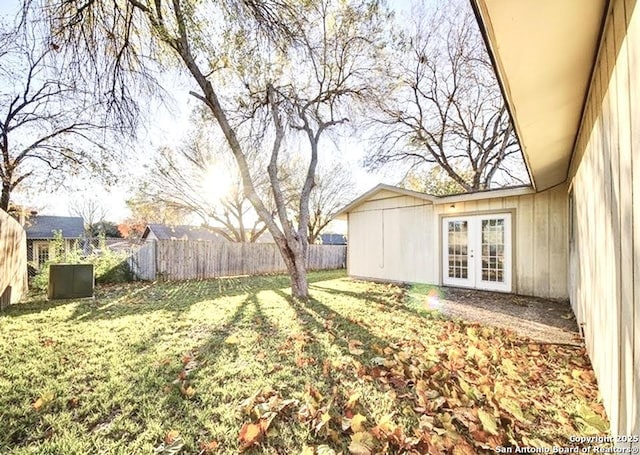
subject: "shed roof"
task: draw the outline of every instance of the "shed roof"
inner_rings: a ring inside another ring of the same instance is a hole
[[[334,215],[334,219],[341,216],[351,211],[363,203],[374,198],[375,196],[384,191],[388,191],[396,194],[414,197],[428,201],[433,203],[438,198],[428,194],[410,190],[386,184],[379,184],[370,190],[364,193],[342,208]]]
[[[534,187],[539,191],[552,187],[566,180],[575,143],[581,121],[608,7],[608,0],[523,0],[515,1],[493,0],[470,0],[476,15],[513,121]]]
[[[535,191],[531,186],[526,185],[504,188],[492,189],[474,192],[443,196],[437,196],[405,189],[395,186],[384,184],[380,184],[366,192],[338,211],[333,217],[339,219],[344,219],[345,215],[364,203],[371,200],[376,199],[376,196],[383,192],[390,192],[402,196],[409,196],[425,200],[435,205],[457,202],[515,196],[534,193]]]
[[[210,228],[198,226],[182,225],[148,224],[142,236],[142,239],[146,239],[151,231],[159,240],[174,240],[178,239],[183,240],[195,240],[218,241],[225,241],[224,237]]]
[[[84,233],[84,223],[82,217],[53,216],[42,215],[36,215],[30,217],[25,228],[27,239],[54,239],[53,231],[62,231],[62,237],[66,239],[76,239],[82,237]]]
[[[347,245],[347,239],[345,235],[336,233],[326,233],[320,235],[322,245]]]

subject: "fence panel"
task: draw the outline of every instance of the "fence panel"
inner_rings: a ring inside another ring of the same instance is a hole
[[[16,303],[26,295],[28,289],[27,266],[27,255],[26,234],[22,226],[14,219],[4,211],[0,209],[0,310],[12,303]]]
[[[131,250],[130,254],[127,260],[130,269],[137,279],[144,280],[155,280],[157,276],[156,267],[156,246],[155,242],[147,242],[141,246]]]
[[[307,260],[307,268],[310,270],[338,269],[346,267],[346,257],[347,247],[343,245],[309,245],[309,254]]]
[[[146,244],[132,253],[129,263],[133,271],[139,279],[148,280],[162,278],[171,280],[202,279],[228,276],[251,275],[285,272],[286,266],[275,243],[241,243],[177,240],[157,240]],[[313,270],[345,268],[346,260],[346,246],[324,245],[310,245],[306,268]]]

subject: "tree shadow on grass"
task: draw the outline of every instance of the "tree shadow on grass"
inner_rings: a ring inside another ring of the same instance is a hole
[[[112,285],[97,285],[94,298],[49,301],[44,294],[37,295],[25,302],[9,306],[0,316],[15,317],[40,313],[66,305],[76,305],[70,320],[76,319],[89,320],[110,319],[162,310],[174,312],[181,312],[198,302],[225,297],[230,297],[277,288],[286,288],[290,286],[290,279],[288,275],[259,275],[261,276],[225,277],[203,280],[138,282]],[[344,270],[335,271],[311,272],[308,277],[310,283],[344,277]]]
[[[106,288],[97,292],[95,300],[80,301],[69,319],[86,320],[113,319],[133,315],[155,312],[161,310],[176,313],[183,312],[193,305],[205,301],[234,297],[247,294],[252,294],[277,288],[287,288],[290,284],[290,278],[285,275],[266,275],[262,276],[221,278],[206,280],[194,280],[175,282],[159,282],[147,283],[141,286],[129,285],[122,287]],[[313,282],[327,279],[327,274],[311,274],[309,280]]]
[[[298,319],[318,333],[330,333],[334,338],[334,343],[340,347],[344,354],[349,354],[349,341],[354,340],[360,341],[367,346],[367,350],[375,345],[381,348],[385,347],[389,344],[388,340],[383,339],[374,334],[361,323],[345,317],[341,314],[318,300],[312,297],[308,301],[304,302],[299,301],[279,290],[274,291],[289,303],[288,304],[295,310]],[[330,321],[329,325],[326,321]]]
[[[48,301],[44,294],[35,294],[26,301],[8,306],[0,314],[0,316],[13,317],[18,317],[24,315],[34,315],[53,309],[70,304],[74,304],[82,301],[78,299],[64,299],[52,301]],[[82,299],[88,302],[94,299]]]
[[[449,319],[437,309],[430,309],[424,308],[418,305],[414,305],[407,302],[407,295],[403,292],[399,300],[394,296],[389,293],[373,291],[359,292],[338,289],[315,285],[311,285],[309,288],[335,295],[340,295],[374,303],[377,307],[376,310],[389,311],[399,311],[428,320],[438,320]]]

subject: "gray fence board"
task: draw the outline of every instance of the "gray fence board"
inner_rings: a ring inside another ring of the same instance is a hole
[[[239,243],[181,240],[158,240],[148,242],[131,252],[128,262],[133,273],[141,280],[152,280],[158,278],[173,280],[201,279],[230,276],[251,275],[286,272],[286,267],[275,243]],[[307,260],[307,270],[337,269],[346,267],[346,246],[336,245],[310,245]]]

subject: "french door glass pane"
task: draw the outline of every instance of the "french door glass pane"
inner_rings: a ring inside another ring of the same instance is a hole
[[[503,219],[486,219],[482,221],[482,234],[481,238],[482,246],[482,280],[493,282],[504,282],[504,247],[505,237],[504,232],[505,228]]]
[[[447,230],[448,234],[448,247],[449,258],[448,277],[466,279],[468,278],[468,260],[467,255],[468,233],[468,221],[449,221]]]

